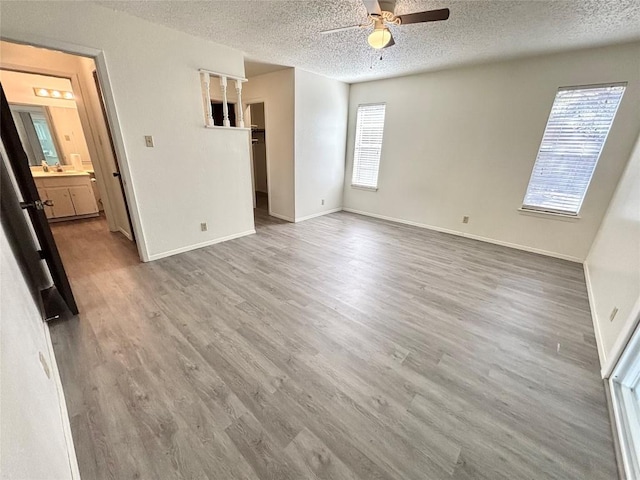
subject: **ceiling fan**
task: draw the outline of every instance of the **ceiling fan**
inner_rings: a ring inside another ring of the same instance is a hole
[[[327,34],[361,28],[374,28],[368,37],[368,42],[370,46],[376,49],[381,49],[389,47],[395,44],[391,31],[388,26],[399,26],[409,24],[431,22],[448,20],[450,12],[448,8],[432,10],[400,15],[393,14],[395,7],[395,0],[362,0],[368,12],[366,21],[362,24],[331,29],[320,32],[322,34]]]

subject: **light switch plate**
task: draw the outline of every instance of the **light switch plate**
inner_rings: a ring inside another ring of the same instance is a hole
[[[151,135],[148,135],[143,138],[145,138],[145,142],[147,147],[154,147],[154,143],[153,138]]]

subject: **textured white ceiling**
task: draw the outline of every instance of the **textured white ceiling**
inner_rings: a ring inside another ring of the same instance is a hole
[[[351,83],[355,82],[445,68],[450,66],[614,43],[640,39],[640,0],[483,0],[467,1],[397,0],[396,13],[407,13],[445,7],[451,8],[449,21],[401,26],[392,29],[396,45],[384,50],[382,59],[366,43],[367,31],[362,29],[325,35],[318,34],[321,30],[362,23],[366,17],[366,11],[360,0],[286,1],[253,0],[249,1],[146,1],[129,0],[125,1],[101,1],[96,3],[245,51],[248,59],[271,64],[293,66]]]

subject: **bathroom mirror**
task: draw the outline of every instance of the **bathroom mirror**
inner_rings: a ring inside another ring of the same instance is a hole
[[[50,166],[64,163],[60,154],[61,150],[57,144],[52,122],[47,107],[32,105],[23,105],[11,104],[10,109],[20,137],[22,144],[31,166],[40,166],[44,160]]]

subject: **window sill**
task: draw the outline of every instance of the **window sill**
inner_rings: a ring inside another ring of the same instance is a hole
[[[518,208],[518,213],[525,215],[540,217],[556,220],[572,222],[575,222],[583,218],[578,215],[565,214],[561,213],[540,211],[536,210],[522,208]]]
[[[351,188],[355,189],[368,191],[373,192],[377,191],[379,189],[376,187],[372,187],[357,185],[351,184]]]

